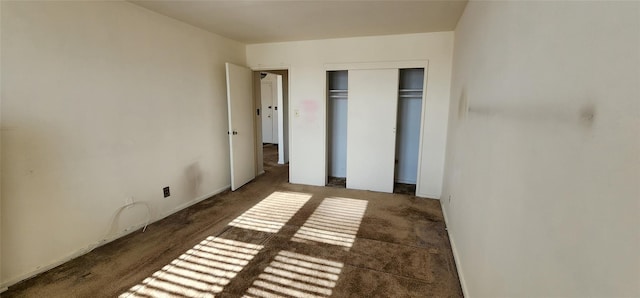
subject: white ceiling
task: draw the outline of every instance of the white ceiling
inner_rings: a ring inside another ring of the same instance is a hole
[[[215,33],[248,44],[257,43],[364,36],[446,31],[454,30],[467,2],[466,0],[432,1],[400,1],[396,0],[376,1],[225,1],[198,1],[182,0],[178,1],[132,0],[135,4]]]

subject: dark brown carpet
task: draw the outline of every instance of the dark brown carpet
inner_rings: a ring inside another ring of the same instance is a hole
[[[345,188],[346,186],[346,178],[332,177],[328,177],[327,185],[326,186],[330,187]]]
[[[9,288],[1,297],[186,297],[201,297],[205,296],[238,297],[245,295],[253,297],[462,297],[461,290],[439,202],[407,195],[390,194],[335,188],[287,184],[288,167],[273,162],[275,146],[265,146],[265,167],[266,173],[237,191],[222,193],[149,226],[144,233],[139,231],[96,249],[87,254]]]
[[[416,192],[416,185],[414,184],[394,183],[393,193],[398,194],[402,194],[414,196]],[[329,176],[327,180],[326,186],[329,187],[342,188],[346,188],[346,178],[333,177]]]
[[[415,195],[416,191],[416,185],[414,184],[394,183],[394,193],[399,194],[411,195]]]

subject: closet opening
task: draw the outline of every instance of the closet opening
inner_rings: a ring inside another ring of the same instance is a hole
[[[399,84],[396,135],[395,165],[394,180],[394,193],[415,195],[416,189],[418,166],[419,147],[424,83],[424,68],[399,69]]]
[[[327,180],[327,186],[346,188],[347,142],[348,80],[348,71],[342,70],[340,71],[327,71],[327,162],[327,171],[328,175]]]

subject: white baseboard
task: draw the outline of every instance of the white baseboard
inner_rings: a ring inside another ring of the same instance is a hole
[[[423,193],[419,193],[417,191],[415,197],[426,198],[439,200],[441,199],[437,196],[433,194]]]
[[[449,237],[450,243],[452,250],[457,271],[464,297],[470,298],[467,287],[465,279],[462,270],[462,265],[459,257],[458,252],[453,235],[449,226],[447,215],[443,206],[443,201],[441,201],[441,208],[444,216],[445,222],[446,227],[447,225],[447,232]]]
[[[11,286],[39,274],[54,268],[76,258],[88,253],[94,249],[111,242],[117,239],[127,235],[145,226],[145,222],[141,224],[129,227],[121,232],[105,238],[95,243],[91,244],[84,248],[78,250],[49,264],[45,266],[38,267],[32,271],[13,278],[6,281],[0,285],[3,290],[0,293],[7,290]]]
[[[187,208],[204,200],[220,193],[228,189],[230,189],[230,185],[226,185],[208,194],[206,194],[195,199],[178,206],[168,212],[165,212],[161,217],[161,218],[154,220],[154,222],[162,219],[168,216],[186,208]]]
[[[4,292],[11,286],[19,282],[56,267],[62,264],[87,253],[99,247],[139,230],[145,226],[146,222],[129,227],[118,233],[108,236],[101,240],[64,257],[57,260],[52,263],[45,266],[39,267],[32,271],[4,282],[0,286],[0,293]],[[172,214],[189,207],[204,200],[220,193],[230,188],[230,184],[212,192],[180,205],[168,212],[164,213],[159,217],[150,221],[149,220],[149,225],[163,219]]]

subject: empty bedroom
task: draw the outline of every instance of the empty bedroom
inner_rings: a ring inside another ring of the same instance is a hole
[[[0,296],[10,297],[640,297],[640,1],[15,1],[1,0],[0,9]]]

